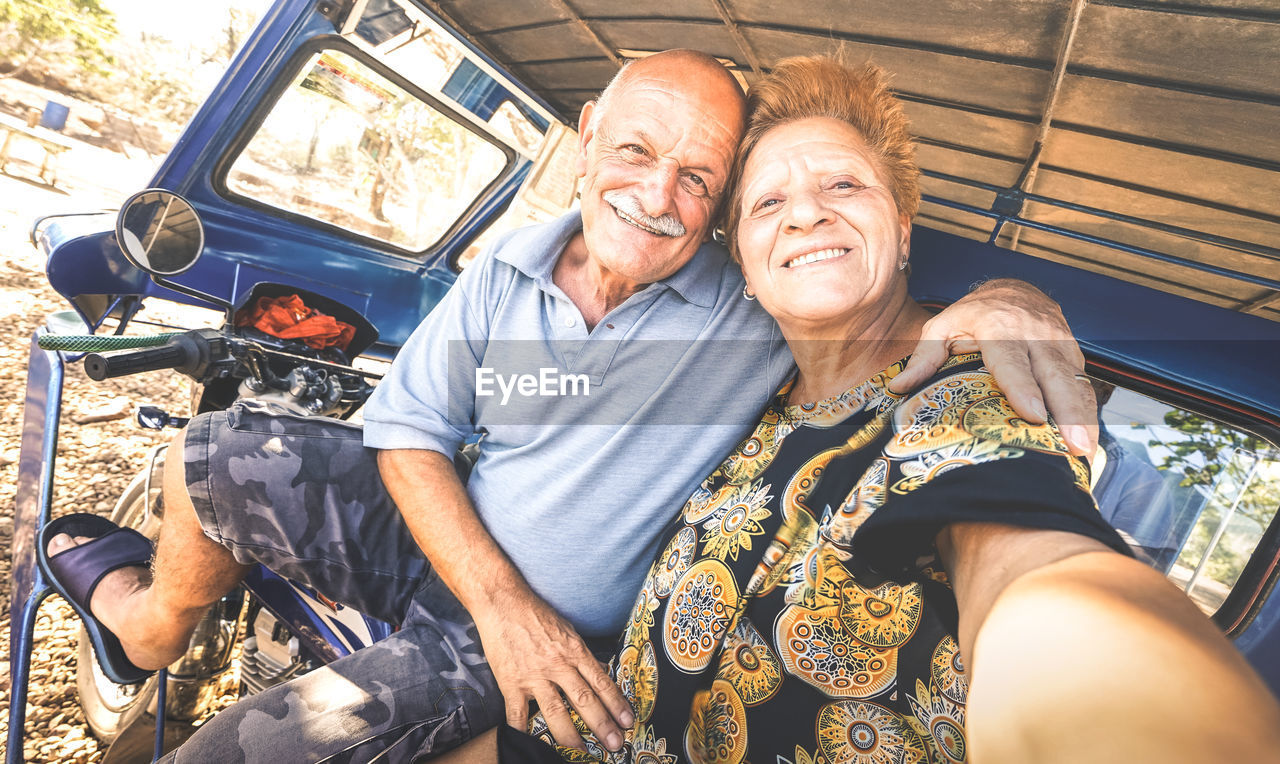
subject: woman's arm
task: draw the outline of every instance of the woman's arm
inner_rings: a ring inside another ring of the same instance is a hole
[[[1101,543],[1076,534],[980,523],[959,523],[938,535],[938,547],[952,580],[960,612],[959,642],[972,676],[967,708],[966,735],[974,762],[1157,762],[1280,761],[1280,705],[1236,650],[1181,592],[1148,566],[1110,550]]]

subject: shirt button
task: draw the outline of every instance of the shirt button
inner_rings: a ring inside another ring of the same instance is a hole
[[[564,321],[565,327],[574,327],[576,324],[576,319],[572,317],[567,317]]]

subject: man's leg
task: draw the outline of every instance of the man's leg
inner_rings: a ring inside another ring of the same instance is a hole
[[[294,680],[241,700],[214,717],[163,762],[327,762],[408,762],[447,751],[505,720],[505,706],[482,652],[474,622],[436,575],[428,573],[426,582],[416,594],[402,629],[388,638]]]
[[[186,651],[192,632],[210,606],[233,589],[252,566],[239,564],[229,550],[205,536],[186,489],[184,460],[180,458],[185,431],[176,436],[163,472],[164,519],[152,568],[136,567],[122,568],[107,575],[94,591],[89,610],[119,639],[129,660],[141,669],[159,669],[173,662]],[[51,555],[89,539],[59,534],[51,539],[48,551]]]
[[[256,562],[376,618],[395,623],[401,622],[429,567],[384,490],[376,465],[376,452],[363,448],[361,428],[331,419],[277,415],[259,406],[238,404],[229,410],[197,417],[175,441],[167,456],[163,482],[165,513],[154,566],[122,568],[106,576],[95,591],[89,608],[120,640],[129,658],[141,668],[161,668],[184,653],[193,629],[209,606],[230,591]],[[83,540],[59,535],[49,542],[51,554]]]
[[[103,623],[119,635],[139,626],[180,634],[183,650],[191,629],[174,610],[189,608],[197,613],[232,587],[254,561],[364,613],[403,626],[394,636],[292,682],[244,700],[220,714],[181,750],[181,761],[366,760],[386,749],[392,762],[424,751],[443,750],[501,721],[504,711],[470,617],[428,566],[382,486],[374,452],[363,448],[360,428],[325,418],[277,416],[240,404],[230,410],[196,418],[171,449],[165,473],[166,512],[153,579],[142,569],[125,569],[112,587],[156,610],[149,618],[130,612],[103,590],[113,574],[95,591],[93,612],[112,611],[124,624]]]

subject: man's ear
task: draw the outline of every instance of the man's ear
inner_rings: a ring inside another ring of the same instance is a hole
[[[579,121],[578,132],[578,153],[575,159],[575,171],[578,177],[585,177],[589,162],[588,149],[590,143],[594,138],[595,126],[592,118],[596,107],[596,101],[589,101],[583,106]]]

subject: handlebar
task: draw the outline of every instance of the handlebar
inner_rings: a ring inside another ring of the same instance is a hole
[[[173,335],[163,346],[107,355],[92,353],[84,358],[84,367],[87,375],[95,381],[147,371],[174,369],[199,379],[213,358],[215,343],[225,342],[217,330],[197,330]]]
[[[84,368],[88,376],[95,381],[147,371],[175,368],[189,364],[188,348],[175,344],[168,344],[162,347],[104,356],[97,353],[88,354],[84,360]]]
[[[282,360],[294,365],[302,365],[377,380],[382,375],[343,364],[295,354],[245,341],[224,334],[216,329],[201,329],[183,332],[158,334],[143,337],[41,334],[38,339],[40,349],[68,352],[85,353],[84,367],[89,377],[97,381],[147,371],[173,369],[201,381],[212,365],[232,359],[246,364],[251,372],[270,384],[276,379],[265,362],[268,357]],[[116,352],[106,356],[100,353],[128,349],[137,352]]]

